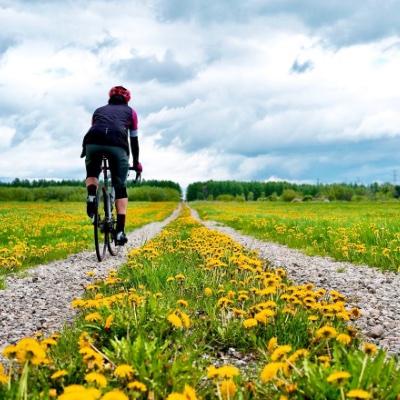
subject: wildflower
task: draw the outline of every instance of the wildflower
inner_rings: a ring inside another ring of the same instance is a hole
[[[185,279],[185,276],[182,274],[177,274],[175,277],[176,279],[183,280]]]
[[[98,312],[94,312],[94,313],[89,314],[85,317],[85,321],[90,322],[103,321],[103,318]]]
[[[129,389],[143,391],[141,392],[146,392],[147,390],[147,389],[146,385],[141,382],[137,381],[133,381],[133,382],[128,383],[128,385],[127,385]]]
[[[320,356],[317,358],[318,360],[323,362],[325,367],[329,367],[330,365],[330,358],[327,356]]]
[[[64,376],[68,375],[68,372],[64,370],[60,370],[52,374],[50,378],[53,379],[57,379]]]
[[[167,319],[174,327],[178,328],[182,326],[182,322],[181,318],[174,313],[168,316]]]
[[[110,314],[106,319],[104,327],[106,330],[110,329],[111,326],[114,320],[114,318],[113,314]]]
[[[85,301],[81,299],[75,299],[71,302],[71,306],[74,308],[79,307],[83,307],[85,305]]]
[[[248,318],[250,319],[246,319],[243,323],[243,326],[246,328],[250,328],[256,326],[257,326],[258,322],[257,320],[253,318]]]
[[[86,275],[89,277],[94,276],[95,275],[95,271],[93,270],[89,271],[88,271]]]
[[[364,343],[364,345],[363,350],[366,354],[371,355],[375,354],[377,351],[377,347],[374,345],[370,343]]]
[[[32,338],[22,338],[16,345],[16,349],[17,351],[16,356],[18,363],[24,363],[28,360],[34,365],[38,365],[44,362],[46,355],[45,351],[42,348],[37,340]]]
[[[129,398],[123,391],[119,390],[114,390],[105,394],[101,397],[101,400],[129,400]]]
[[[188,306],[188,302],[186,300],[180,299],[177,301],[177,304],[183,306],[183,307],[187,307]]]
[[[98,387],[103,388],[107,386],[107,379],[104,375],[97,372],[92,372],[86,375],[85,376],[85,380],[90,383],[90,382],[94,382]]]
[[[278,342],[277,337],[272,337],[269,341],[267,347],[268,352],[272,353],[276,348],[278,344]]]
[[[371,397],[371,395],[366,391],[359,389],[353,389],[355,390],[350,390],[346,395],[347,397],[359,399],[366,399]]]
[[[229,379],[235,376],[239,375],[239,370],[236,368],[230,365],[226,365],[219,368],[214,367],[213,365],[208,368],[207,377],[207,378],[211,379],[216,377],[217,376],[221,377],[222,378]]]
[[[180,317],[182,321],[184,327],[187,329],[190,327],[190,321],[189,316],[185,313],[181,311],[180,312]]]
[[[218,300],[217,305],[218,307],[222,307],[221,308],[233,303],[232,300],[231,300],[226,297],[222,297]]]
[[[9,345],[4,348],[2,353],[4,357],[9,359],[13,359],[15,358],[17,353],[17,349],[15,345]]]
[[[167,280],[167,282],[170,282],[175,280],[175,278],[173,277],[168,277]]]
[[[121,378],[129,377],[129,376],[134,374],[134,370],[133,367],[127,364],[122,364],[115,369],[114,374],[115,375]]]
[[[283,362],[273,362],[266,365],[261,373],[261,380],[265,383],[269,382],[275,378],[279,370],[283,368],[284,364]]]
[[[237,389],[237,388],[233,380],[231,379],[226,379],[221,382],[219,387],[221,394],[222,398],[227,399],[225,398],[229,399],[232,398],[235,393]]]
[[[48,346],[56,345],[57,344],[56,340],[55,340],[52,338],[47,338],[43,339],[40,343],[40,344],[45,346],[47,349],[47,345]]]
[[[350,343],[352,339],[351,336],[350,336],[346,334],[338,334],[336,338],[337,341],[343,344],[348,344]]]
[[[279,361],[283,359],[287,353],[291,352],[292,349],[291,346],[287,345],[282,345],[284,346],[278,346],[274,351],[271,356],[271,360],[274,361]]]
[[[348,313],[349,314],[351,318],[355,319],[360,318],[362,314],[361,313],[360,309],[356,307],[354,307],[350,309]]]
[[[207,288],[204,289],[204,292],[206,296],[211,296],[213,292],[212,289],[207,287]]]
[[[323,326],[322,328],[318,329],[316,333],[317,337],[328,339],[329,338],[333,338],[337,336],[337,332],[336,329],[330,326]]]
[[[330,383],[337,381],[339,383],[340,383],[345,379],[347,379],[351,377],[351,374],[345,371],[341,371],[339,372],[333,373],[328,376],[327,381]]]

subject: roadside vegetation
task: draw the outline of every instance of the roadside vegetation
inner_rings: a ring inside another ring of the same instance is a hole
[[[288,279],[284,270],[273,268],[227,236],[204,227],[189,216],[189,210],[183,206],[181,216],[144,247],[130,251],[127,263],[117,271],[111,271],[106,280],[97,280],[94,271],[88,273],[94,281],[87,286],[84,298],[74,300],[71,305],[77,308],[79,315],[74,326],[48,337],[25,338],[16,344],[7,346],[2,353],[11,363],[0,367],[0,399],[119,400],[145,399],[164,400],[229,399],[233,400],[262,399],[335,399],[398,399],[400,391],[399,361],[370,343],[364,342],[351,323],[360,316],[360,309],[346,307],[346,298],[337,291],[327,292],[310,284],[296,286]]]
[[[8,203],[0,203],[0,218],[2,222],[0,230],[0,282],[6,275],[24,270],[28,267],[64,258],[68,255],[88,249],[94,249],[93,232],[93,226],[86,214],[85,202],[76,203],[59,203],[53,202],[37,203],[6,202]],[[128,208],[126,230],[129,231],[140,227],[150,222],[161,221],[168,217],[177,206],[177,202],[131,202]]]
[[[299,249],[310,255],[329,256],[339,261],[348,261],[355,264],[363,264],[383,270],[399,271],[400,263],[400,232],[399,228],[400,208],[397,203],[378,203],[374,202],[350,203],[343,202],[327,203],[277,203],[249,202],[243,203],[219,202],[194,202],[190,205],[196,209],[202,219],[219,221],[245,234],[253,236],[262,240],[275,242]]]

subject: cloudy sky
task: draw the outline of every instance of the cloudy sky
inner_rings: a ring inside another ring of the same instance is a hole
[[[93,110],[107,103],[109,87],[122,84],[134,93],[130,104],[138,113],[141,157],[144,168],[143,179],[170,179],[185,187],[191,182],[207,180],[283,180],[314,183],[353,182],[368,184],[374,182],[400,183],[400,2],[392,0],[59,0],[0,0],[0,180],[19,179],[85,179],[84,161],[79,158],[82,139],[89,126]]]

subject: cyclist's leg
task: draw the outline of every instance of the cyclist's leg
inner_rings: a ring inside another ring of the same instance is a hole
[[[125,150],[119,147],[109,148],[108,156],[112,177],[112,184],[115,190],[115,201],[117,213],[116,236],[116,241],[123,245],[127,240],[124,232],[125,228],[126,215],[128,199],[126,188],[127,180],[127,176],[129,169],[129,158]]]
[[[93,217],[96,207],[96,192],[98,184],[98,178],[101,171],[101,164],[103,155],[102,151],[101,146],[88,144],[86,147],[86,157],[85,161],[86,171],[86,186],[88,195],[87,200],[87,213],[89,217]]]

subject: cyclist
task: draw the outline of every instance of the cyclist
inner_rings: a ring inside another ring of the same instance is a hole
[[[126,187],[129,167],[129,143],[133,159],[133,167],[136,172],[142,172],[142,167],[139,161],[138,122],[137,114],[128,104],[131,98],[130,91],[122,86],[115,86],[110,89],[108,104],[96,109],[92,117],[92,125],[84,137],[81,158],[85,156],[87,197],[87,213],[89,217],[93,217],[97,206],[96,201],[96,193],[103,155],[107,157],[112,175],[112,185],[115,190],[117,216],[115,242],[116,245],[123,245],[128,241],[124,231],[125,227],[128,198]]]

